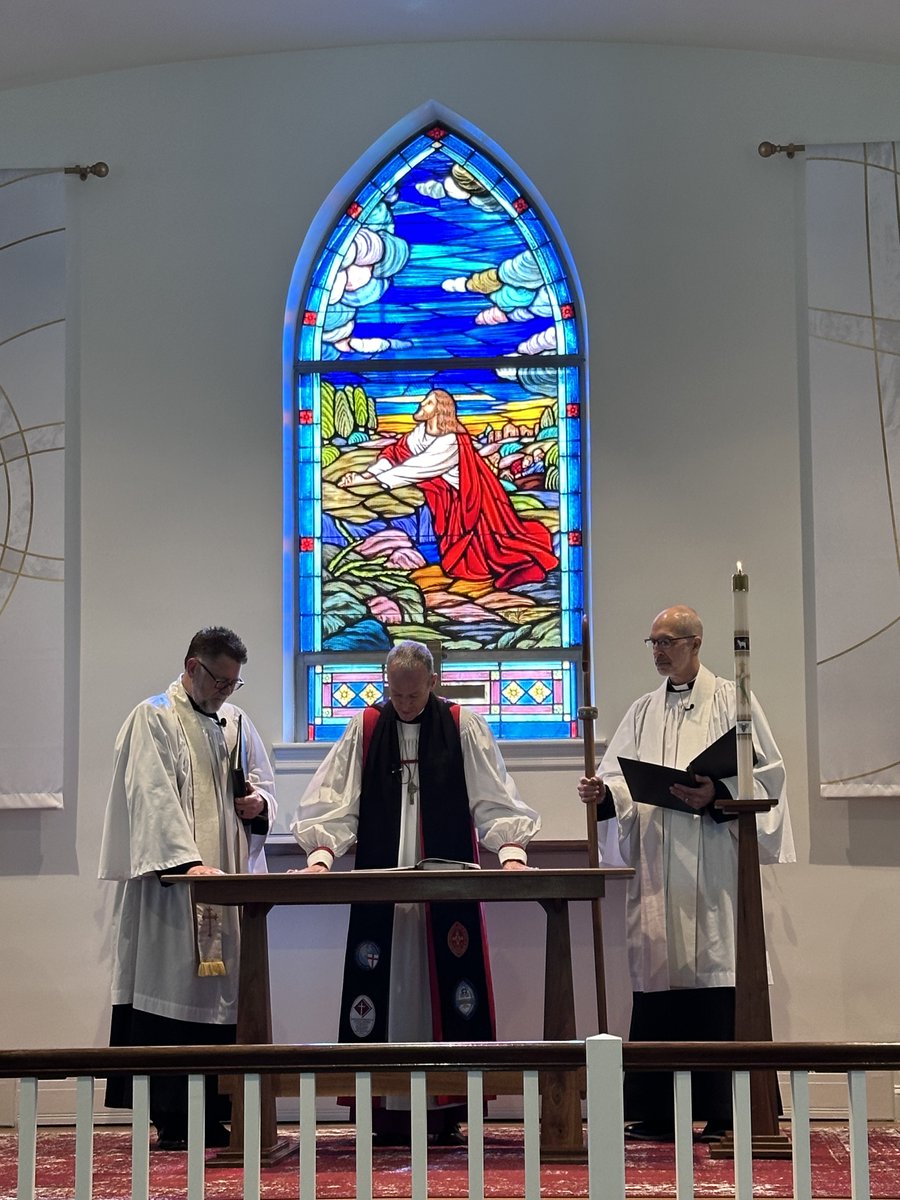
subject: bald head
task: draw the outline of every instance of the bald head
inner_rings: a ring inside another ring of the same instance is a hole
[[[700,665],[699,653],[702,642],[703,629],[702,622],[696,611],[686,605],[677,605],[665,609],[657,615],[652,624],[650,634],[654,663],[659,674],[665,676],[674,683],[684,683],[692,681],[697,675]]]
[[[688,606],[682,605],[675,605],[660,612],[654,620],[654,626],[657,622],[664,621],[674,629],[679,636],[689,636],[702,638],[703,632],[702,622],[697,612]]]

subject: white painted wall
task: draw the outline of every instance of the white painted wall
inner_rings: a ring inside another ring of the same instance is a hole
[[[177,674],[189,634],[208,621],[234,625],[251,647],[244,701],[269,742],[281,740],[281,328],[286,287],[304,233],[334,184],[382,132],[430,98],[456,111],[501,144],[552,207],[580,272],[590,319],[594,613],[600,732],[608,736],[628,702],[656,679],[641,642],[653,613],[670,601],[693,603],[707,619],[706,662],[727,673],[732,565],[740,557],[751,573],[755,684],[785,753],[801,865],[765,874],[775,1031],[779,1038],[897,1039],[900,928],[899,811],[891,802],[821,802],[808,788],[811,592],[802,503],[808,484],[802,395],[802,159],[759,159],[757,142],[885,140],[900,135],[900,69],[731,52],[583,44],[489,43],[311,52],[141,69],[0,94],[0,162],[8,166],[109,161],[107,181],[71,182],[71,414],[69,424],[69,586],[68,777],[64,812],[0,813],[1,1044],[7,1047],[105,1044],[111,885],[96,882],[99,833],[116,730],[131,706]],[[276,1038],[302,1041],[332,1038],[343,932],[340,913],[275,911],[271,930]],[[539,1033],[541,931],[537,913],[491,911],[501,1037]],[[619,894],[607,912],[614,1029],[628,1022]],[[580,1031],[591,1032],[589,931],[585,913],[576,915]],[[528,780],[526,789],[574,795],[573,773]]]

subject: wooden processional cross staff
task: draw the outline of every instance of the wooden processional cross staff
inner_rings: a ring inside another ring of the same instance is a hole
[[[598,711],[592,702],[591,650],[589,618],[584,614],[582,620],[582,652],[583,704],[578,711],[578,716],[583,725],[584,773],[587,778],[592,778],[596,771],[594,725]],[[598,1028],[599,1033],[608,1033],[601,903],[599,897],[591,900],[592,931]],[[585,805],[587,831],[588,863],[591,868],[600,867],[597,804],[595,799]]]

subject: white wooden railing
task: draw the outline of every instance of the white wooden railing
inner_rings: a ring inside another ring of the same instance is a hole
[[[314,1200],[316,1193],[316,1091],[323,1075],[354,1074],[356,1098],[356,1197],[367,1200],[373,1196],[372,1076],[375,1071],[408,1075],[411,1101],[411,1200],[425,1200],[429,1193],[426,1114],[429,1072],[465,1071],[468,1103],[468,1193],[472,1200],[483,1200],[485,1186],[483,1099],[485,1072],[520,1072],[523,1101],[525,1200],[539,1200],[541,1193],[540,1081],[542,1072],[586,1071],[586,1146],[590,1200],[623,1200],[626,1194],[622,1086],[622,1069],[672,1071],[675,1103],[675,1181],[677,1200],[692,1200],[694,1193],[690,1081],[692,1070],[732,1070],[734,1105],[734,1195],[737,1200],[752,1200],[754,1149],[751,1123],[750,1070],[789,1070],[793,1193],[796,1200],[811,1200],[813,1184],[810,1150],[809,1077],[811,1072],[844,1072],[848,1085],[851,1200],[869,1198],[866,1072],[900,1069],[900,1045],[865,1043],[628,1043],[604,1034],[583,1042],[409,1044],[386,1046],[260,1046],[0,1051],[0,1078],[19,1079],[17,1200],[40,1200],[35,1187],[41,1080],[76,1079],[74,1200],[92,1200],[95,1084],[113,1074],[133,1074],[131,1200],[150,1200],[149,1074],[188,1074],[189,1107],[186,1200],[203,1200],[205,1177],[204,1122],[204,1075],[226,1073],[243,1077],[244,1120],[242,1200],[260,1200],[263,1175],[260,1138],[263,1082],[267,1075],[295,1075],[299,1097],[298,1200]]]

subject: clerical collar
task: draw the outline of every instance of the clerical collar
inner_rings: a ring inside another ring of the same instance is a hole
[[[225,718],[220,718],[217,713],[211,713],[204,710],[196,703],[192,696],[188,694],[188,698],[192,707],[197,713],[214,721],[218,724],[224,727],[227,723]]]
[[[671,679],[667,681],[667,690],[671,692],[682,693],[690,691],[694,685],[695,679],[685,683],[674,683]]]

